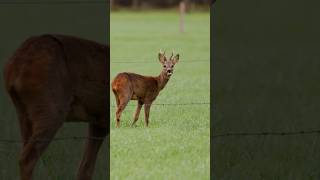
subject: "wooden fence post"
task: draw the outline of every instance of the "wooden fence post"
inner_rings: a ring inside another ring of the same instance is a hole
[[[182,1],[181,1],[179,5],[180,19],[180,31],[182,34],[185,30],[185,28],[184,25],[185,27],[184,19],[186,8],[186,4],[184,0]]]

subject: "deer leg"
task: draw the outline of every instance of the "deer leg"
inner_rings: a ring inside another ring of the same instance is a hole
[[[26,112],[21,110],[20,108],[16,107],[16,108],[18,111],[18,116],[20,128],[21,136],[22,136],[23,146],[26,146],[27,144],[27,143],[32,135],[32,128],[31,123],[29,118],[28,120],[27,114]]]
[[[120,101],[117,93],[114,89],[113,92],[115,96],[116,102],[117,107],[119,107]]]
[[[32,128],[30,122],[30,120],[28,119],[25,105],[21,102],[21,100],[15,90],[11,90],[9,94],[15,106],[17,113],[19,121],[20,128],[23,144],[24,147],[27,143],[27,142],[32,134]]]
[[[19,161],[21,177],[22,180],[31,180],[32,176],[33,170],[38,160],[51,141],[54,137],[56,133],[61,126],[64,120],[65,116],[65,111],[57,111],[56,106],[48,105],[42,103],[37,104],[29,106],[28,113],[28,119],[30,123],[30,127],[26,128],[22,127],[25,131],[31,133],[31,135],[25,143],[22,150]],[[32,127],[32,132],[28,128]]]
[[[148,127],[149,121],[149,115],[151,104],[146,104],[144,105],[145,117],[145,123],[146,127]]]
[[[137,107],[136,111],[134,115],[134,120],[131,126],[133,126],[136,122],[138,120],[139,116],[143,103],[140,101],[138,101]]]
[[[31,124],[30,119],[29,120],[25,111],[21,111],[20,107],[16,107],[16,108],[18,112],[18,116],[20,128],[21,135],[23,143],[23,146],[27,146],[26,145],[30,138],[32,134],[32,128]]]
[[[98,152],[103,141],[107,134],[107,129],[106,127],[102,127],[95,124],[89,124],[89,137],[87,140],[86,144],[86,148],[78,171],[77,180],[91,180],[94,170],[94,168],[97,157]]]
[[[50,126],[38,126],[38,128],[35,128],[33,133],[30,138],[28,142],[26,142],[21,154],[19,162],[20,166],[21,178],[23,180],[31,180],[32,178],[32,173],[35,166],[37,162],[41,155],[50,143],[52,139],[61,125],[60,123],[54,125],[50,123]]]
[[[123,111],[131,98],[131,96],[130,98],[127,94],[127,96],[119,97],[120,101],[119,105],[116,112],[116,125],[119,129],[120,125],[120,118]]]
[[[116,102],[118,108],[120,104],[120,101],[118,97],[116,97]]]
[[[32,123],[28,122],[28,119],[23,117],[19,117],[20,128],[23,144],[23,146],[26,146],[32,134],[32,129],[31,124]]]

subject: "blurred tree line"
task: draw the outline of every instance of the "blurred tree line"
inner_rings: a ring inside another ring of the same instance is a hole
[[[195,7],[199,7],[208,6],[212,0],[110,0],[111,6],[111,8],[122,7],[135,9],[146,8],[167,8],[174,7],[178,6],[180,2],[185,2],[188,10],[189,9]]]

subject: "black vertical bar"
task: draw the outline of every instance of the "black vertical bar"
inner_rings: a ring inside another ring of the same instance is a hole
[[[106,121],[109,123],[108,130],[108,134],[106,138],[107,142],[108,155],[107,156],[107,174],[106,179],[109,180],[110,178],[110,114],[108,114],[107,117],[109,117],[109,121]],[[107,112],[110,113],[110,78],[110,53],[109,55],[109,62],[107,62],[107,65],[106,65],[108,77],[107,78],[107,95],[109,98],[107,98],[107,106],[109,109]],[[110,4],[110,0],[107,0],[107,13],[106,11],[107,19],[107,36],[108,38],[107,43],[109,46],[110,48],[110,15],[111,9]],[[110,50],[111,52],[111,47]]]

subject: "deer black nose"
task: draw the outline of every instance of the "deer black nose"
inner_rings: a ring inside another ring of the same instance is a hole
[[[170,69],[168,69],[167,72],[170,73],[173,71]]]

